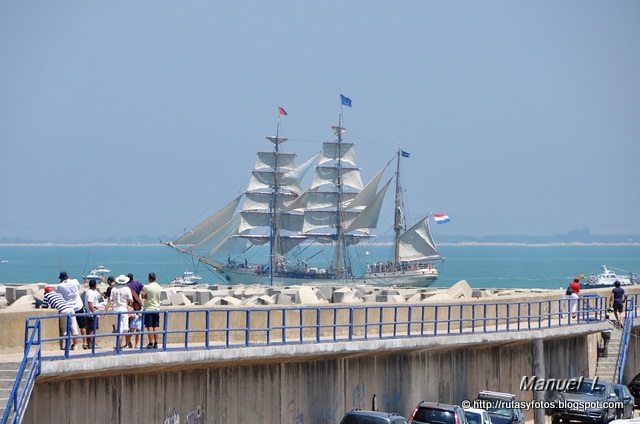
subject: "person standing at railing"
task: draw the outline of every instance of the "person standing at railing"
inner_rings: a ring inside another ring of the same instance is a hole
[[[616,324],[622,327],[623,325],[624,318],[623,314],[625,305],[627,300],[627,296],[625,290],[621,286],[620,282],[616,280],[614,283],[614,287],[610,295],[609,300],[609,306],[613,308],[616,319]]]
[[[59,275],[60,283],[57,288],[56,291],[62,295],[64,299],[72,305],[76,314],[86,314],[86,310],[80,293],[82,286],[77,279],[70,279],[66,271],[62,271]],[[86,335],[87,322],[86,321],[86,316],[76,316],[77,323],[80,333],[82,336]],[[82,340],[83,346],[87,346],[87,341],[83,336]]]
[[[72,305],[64,299],[62,295],[56,292],[52,286],[46,286],[44,292],[43,303],[41,304],[41,308],[53,308],[57,309],[59,314],[67,316],[59,318],[59,332],[60,336],[66,336],[67,328],[67,320],[70,320],[70,328],[72,336],[78,336],[79,332],[76,318],[74,314],[74,309]],[[70,350],[76,350],[76,340],[74,337]],[[61,349],[64,349],[61,340]]]
[[[99,322],[96,314],[99,309],[99,303],[101,296],[97,289],[97,284],[96,280],[92,279],[89,282],[89,290],[86,291],[85,296],[85,308],[88,313],[94,314],[87,317],[87,325],[86,334],[89,335],[94,334],[94,326],[96,331],[99,327]],[[87,338],[87,344],[83,345],[84,350],[92,347],[99,348],[94,338]]]
[[[128,307],[133,305],[133,297],[129,288],[125,285],[130,279],[124,275],[119,275],[115,280],[115,285],[111,291],[110,297],[105,308],[105,313],[113,304],[113,309],[115,312],[119,312],[118,317],[118,329],[119,333],[117,337],[117,343],[120,343],[120,334],[127,334],[129,331],[129,320]],[[124,346],[120,346],[120,349],[124,349],[126,345]]]
[[[572,292],[570,296],[570,306],[571,316],[573,319],[577,317],[578,306],[580,298],[579,294],[580,288],[579,279],[576,277],[569,287]]]
[[[158,336],[157,332],[159,328],[159,320],[160,316],[159,312],[160,302],[160,297],[162,290],[161,286],[156,281],[156,273],[150,272],[148,278],[149,284],[145,286],[141,292],[141,296],[144,302],[144,326],[149,333],[148,336],[149,343],[145,346],[145,349],[156,349],[158,346]]]

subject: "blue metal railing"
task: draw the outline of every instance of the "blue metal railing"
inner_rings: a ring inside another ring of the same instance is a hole
[[[11,422],[17,424],[21,422],[24,414],[37,377],[41,371],[41,346],[39,342],[41,338],[41,323],[38,319],[30,325],[28,318],[25,333],[25,351],[23,359],[18,371],[16,380],[8,399],[7,405],[2,418],[2,424]],[[26,379],[22,380],[26,370]]]
[[[468,303],[452,305],[395,304],[344,306],[308,306],[249,308],[227,307],[161,310],[161,327],[157,333],[161,342],[157,350],[177,350],[216,349],[316,343],[327,343],[454,335],[493,333],[540,329],[600,321],[604,320],[607,299],[600,296],[585,296],[582,300],[580,310],[576,318],[572,318],[566,299],[523,302]],[[39,336],[37,343],[43,346],[42,360],[55,360],[69,358],[126,354],[143,351],[150,331],[123,334],[101,333],[96,329],[88,336],[75,336],[70,333],[70,320],[66,319],[66,335],[54,337]],[[81,337],[88,339],[93,345],[99,344],[105,347],[72,352],[70,348],[72,341]],[[41,316],[27,318],[27,326],[50,327],[59,316]],[[133,349],[120,349],[123,337],[139,335],[139,340]],[[112,316],[119,324],[118,313],[110,312],[97,317]],[[63,350],[51,349],[55,343],[65,343]],[[109,342],[115,338],[115,349]]]
[[[391,305],[324,306],[244,308],[230,307],[176,309],[160,311],[162,328],[156,332],[161,340],[158,351],[179,351],[205,349],[245,348],[283,345],[328,343],[507,332],[553,328],[604,321],[608,299],[600,296],[584,296],[576,319],[571,316],[569,299],[517,302],[468,303],[452,305],[395,304]],[[144,340],[153,332],[119,333],[99,333],[97,327],[98,320],[94,320],[93,334],[85,336],[71,334],[71,321],[68,316],[53,315],[26,318],[25,354],[1,424],[5,424],[13,412],[13,423],[19,423],[24,413],[36,376],[40,374],[42,361],[99,356],[139,353],[144,351]],[[57,324],[59,319],[64,319],[63,336],[45,337],[44,329]],[[90,340],[93,346],[89,350],[71,351],[70,347],[73,341],[82,337]],[[140,340],[133,349],[120,350],[121,338],[138,334]],[[99,349],[94,346],[115,338],[115,349],[105,348]],[[119,312],[99,313],[98,318],[110,316],[119,324]],[[27,377],[21,390],[20,383],[28,367]],[[50,346],[65,343],[61,351]]]
[[[638,312],[635,307],[638,294],[637,295],[628,298],[625,307],[626,315],[624,323],[624,329],[621,341],[620,349],[616,366],[616,383],[623,384],[623,373],[626,363],[629,341],[634,322]]]

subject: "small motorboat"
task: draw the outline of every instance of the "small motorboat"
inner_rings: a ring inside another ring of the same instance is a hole
[[[202,277],[197,275],[190,271],[185,271],[181,276],[173,279],[170,285],[175,286],[185,286],[196,285]]]
[[[112,271],[111,270],[101,265],[96,268],[90,271],[88,275],[84,277],[89,280],[93,279],[98,280],[105,274],[106,274]]]

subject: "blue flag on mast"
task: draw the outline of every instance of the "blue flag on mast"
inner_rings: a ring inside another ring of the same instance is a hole
[[[341,94],[340,93],[341,99],[341,101],[342,105],[350,107],[352,107],[352,104],[351,99]]]
[[[402,158],[403,157],[408,158],[410,157],[410,153],[403,150],[400,150]]]

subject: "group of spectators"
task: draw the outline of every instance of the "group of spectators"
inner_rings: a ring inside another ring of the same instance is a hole
[[[148,342],[145,349],[154,349],[158,347],[159,312],[161,287],[156,281],[156,275],[152,271],[148,276],[148,284],[144,285],[134,279],[133,274],[107,277],[108,286],[103,295],[97,289],[98,281],[85,279],[84,285],[88,285],[88,290],[82,295],[82,286],[77,279],[70,279],[66,271],[62,271],[59,276],[60,284],[56,287],[50,285],[45,287],[41,308],[56,308],[60,314],[67,315],[60,322],[60,335],[66,335],[69,330],[73,337],[70,349],[76,351],[78,336],[82,339],[83,349],[99,348],[94,337],[90,337],[99,327],[98,313],[112,310],[118,313],[117,325],[113,325],[113,332],[118,334],[117,341],[120,349],[133,348],[131,341],[133,335],[135,346],[139,344],[139,336],[143,323],[148,332]],[[120,344],[121,334],[124,334],[124,344]],[[104,281],[104,275],[99,282]]]

